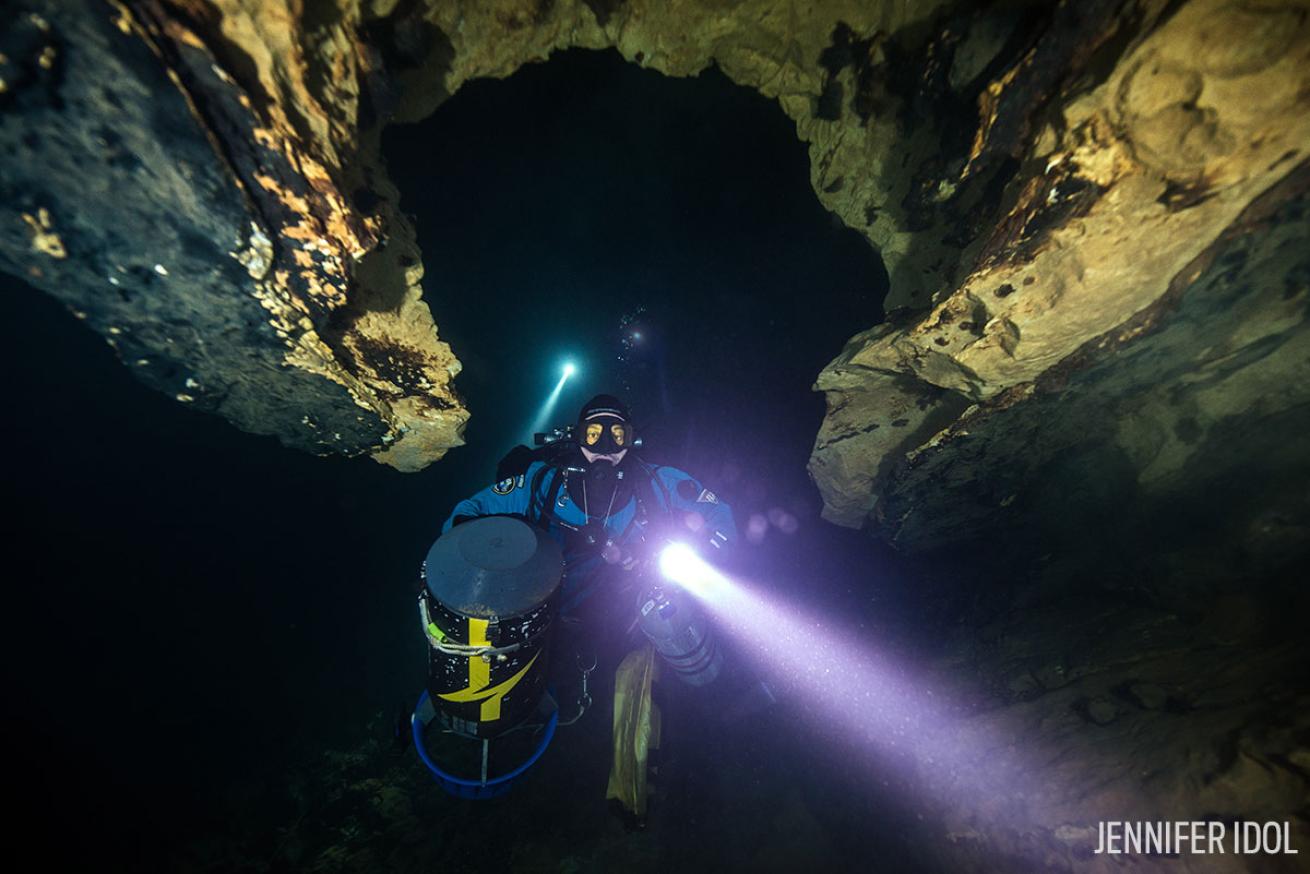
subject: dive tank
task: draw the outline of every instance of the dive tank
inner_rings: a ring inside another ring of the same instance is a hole
[[[693,686],[705,686],[712,682],[722,670],[723,656],[708,622],[691,599],[676,589],[669,589],[657,583],[646,588],[638,600],[638,625],[662,658],[681,680]]]
[[[561,548],[547,534],[515,517],[500,516],[475,519],[454,527],[433,543],[424,565],[425,583],[419,599],[422,625],[429,644],[428,692],[443,726],[466,737],[493,738],[518,725],[537,710],[545,689],[549,646],[563,564]]]

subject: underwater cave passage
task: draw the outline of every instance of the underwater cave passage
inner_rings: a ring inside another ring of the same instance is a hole
[[[1307,19],[1296,4],[954,4],[929,15],[905,4],[831,4],[764,20],[750,4],[371,3],[115,4],[22,0],[0,42],[0,141],[14,146],[0,169],[11,212],[0,245],[12,427],[6,429],[12,580],[7,596],[10,783],[24,788],[12,827],[53,867],[123,870],[262,871],[973,871],[1206,868],[1168,847],[1095,856],[1136,825],[1256,826],[1267,853],[1310,847],[1310,699],[1303,558],[1310,543],[1306,307],[1310,163],[1303,158]],[[825,436],[846,442],[815,466],[836,524],[825,522],[806,465],[825,410],[815,376],[893,305],[880,255],[821,205],[836,202],[855,226],[897,235],[897,299],[974,253],[936,334],[908,308],[867,351],[901,355],[906,378],[839,388]],[[726,57],[758,83],[785,53],[806,145],[777,103],[711,69],[683,79],[647,70],[637,45],[657,58]],[[616,40],[632,53],[563,51],[499,80],[470,80],[419,123],[374,125],[448,93],[437,67],[476,69],[553,44]],[[841,136],[893,147],[910,195],[862,196],[897,179],[871,166],[829,175],[816,157]],[[538,429],[578,422],[583,439],[540,452],[542,480],[495,474],[499,458]],[[591,457],[628,454],[673,468],[641,480]],[[1299,861],[1250,858],[1229,841],[1228,869],[1293,870]],[[958,374],[931,365],[954,354],[983,401],[965,411]],[[1063,198],[1082,172],[1112,179],[1102,197]],[[463,363],[450,395],[433,325]],[[426,318],[401,280],[422,262]],[[1224,197],[1196,196],[1196,169],[1224,183]],[[467,445],[420,471],[455,441],[468,411]]]
[[[425,266],[424,294],[441,331],[465,366],[456,384],[473,414],[459,463],[490,471],[498,454],[527,436],[525,426],[557,380],[563,360],[577,360],[580,369],[559,400],[558,423],[568,422],[580,401],[600,390],[623,392],[644,429],[648,453],[673,463],[693,462],[713,480],[721,469],[773,469],[794,489],[809,489],[803,468],[823,411],[822,398],[810,390],[815,377],[853,334],[880,321],[888,281],[880,258],[865,239],[823,208],[812,189],[807,148],[777,103],[732,82],[715,67],[689,78],[672,78],[625,61],[617,52],[572,50],[521,69],[506,79],[471,81],[420,124],[391,126],[384,134],[384,153],[404,210],[415,218]]]

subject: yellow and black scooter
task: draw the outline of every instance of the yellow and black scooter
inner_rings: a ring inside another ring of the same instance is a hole
[[[551,742],[559,721],[558,707],[547,689],[547,671],[564,559],[559,546],[542,531],[512,517],[486,517],[454,527],[432,545],[423,567],[423,583],[418,600],[422,628],[429,644],[428,682],[410,718],[414,746],[423,762],[446,791],[464,798],[489,798],[502,794],[539,759]],[[466,755],[439,764],[425,743],[425,731],[435,721],[445,732],[480,743],[477,773],[458,773]],[[489,773],[491,742],[527,725],[535,729],[539,739],[524,760],[500,774]]]
[[[564,722],[546,680],[564,562],[559,546],[545,532],[513,517],[497,516],[472,520],[451,529],[434,543],[425,562],[418,609],[429,648],[428,683],[409,719],[412,738],[421,760],[445,790],[460,797],[479,799],[501,795],[543,755],[559,725],[575,722],[590,700],[586,688],[588,666],[581,666],[583,687],[578,714]],[[722,656],[708,624],[690,599],[658,580],[644,586],[636,603],[636,621],[648,642],[622,660],[616,676],[613,727],[614,756],[607,794],[639,817],[645,814],[647,753],[659,745],[659,713],[650,690],[663,664],[688,685],[703,686],[713,681],[721,670]],[[434,723],[446,733],[475,742],[440,758],[429,751],[424,735]],[[510,758],[515,763],[494,774],[491,762],[491,742],[505,740],[524,729]],[[534,744],[523,746],[525,733],[536,739]]]

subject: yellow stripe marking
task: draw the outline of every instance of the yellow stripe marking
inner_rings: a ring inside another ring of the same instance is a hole
[[[517,684],[533,665],[541,652],[537,652],[524,667],[511,677],[494,687],[490,686],[490,663],[479,656],[470,657],[468,670],[469,684],[467,688],[453,692],[439,695],[441,699],[459,703],[481,700],[480,721],[497,721],[501,715],[501,700]],[[488,620],[468,618],[469,628],[468,643],[473,646],[491,646],[487,636]]]

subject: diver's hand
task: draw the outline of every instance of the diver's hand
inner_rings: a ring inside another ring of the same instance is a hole
[[[630,572],[636,570],[644,563],[635,552],[629,549],[624,549],[609,541],[601,551],[602,559],[609,564],[614,565],[626,572]]]

